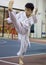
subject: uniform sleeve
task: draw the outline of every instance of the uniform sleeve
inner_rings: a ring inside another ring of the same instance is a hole
[[[32,16],[34,23],[37,23],[37,16],[35,15]]]
[[[34,21],[32,17],[30,17],[29,20],[29,24],[30,26],[35,23],[34,22]]]
[[[37,19],[36,15],[31,15],[33,16],[29,18],[29,24],[31,25],[35,23],[37,23]]]

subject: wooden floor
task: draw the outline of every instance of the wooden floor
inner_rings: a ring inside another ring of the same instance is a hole
[[[41,54],[43,55],[36,55],[28,56],[24,56],[23,60],[24,64],[22,65],[46,65],[46,54]],[[0,65],[18,65],[14,63],[19,63],[18,60],[19,62],[19,57],[13,57],[11,58],[6,58],[0,59]],[[11,63],[10,64],[10,62],[11,62]]]
[[[42,43],[45,43],[46,45],[46,39],[40,39],[30,38],[30,42]]]
[[[24,56],[23,60],[24,64],[22,65],[46,65],[46,54],[39,54],[41,55],[37,54],[39,55],[26,56]],[[17,65],[19,62],[19,57],[10,57],[6,58],[0,58],[0,65]],[[44,43],[46,44],[46,40],[40,39],[34,39],[30,38],[31,43],[32,42],[40,43],[43,44],[41,43],[45,44]]]

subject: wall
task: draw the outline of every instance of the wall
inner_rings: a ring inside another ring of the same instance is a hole
[[[45,32],[45,24],[41,24],[44,23],[45,23],[45,13],[44,9],[45,11],[44,4],[45,4],[44,0],[38,0],[38,6],[37,4],[38,10],[38,17],[37,30],[37,38],[41,38],[42,36],[42,32]]]
[[[37,37],[36,35],[37,38],[41,38],[42,29],[42,25],[43,17],[43,0],[37,0],[38,4],[37,6],[38,8],[37,20],[38,20],[36,27],[37,29],[36,28],[37,34],[36,32]]]
[[[27,1],[29,0],[14,0],[14,4],[13,7],[15,8],[24,9],[25,3],[29,2]],[[0,5],[7,6],[8,6],[9,0],[0,0]]]

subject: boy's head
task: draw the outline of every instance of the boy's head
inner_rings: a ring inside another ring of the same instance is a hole
[[[26,16],[30,16],[32,13],[34,9],[34,7],[33,3],[27,3],[25,6],[25,10]]]

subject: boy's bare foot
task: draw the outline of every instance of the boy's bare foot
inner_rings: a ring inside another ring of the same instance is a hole
[[[12,11],[13,3],[14,5],[14,0],[10,0],[8,6],[8,10],[11,11]]]

